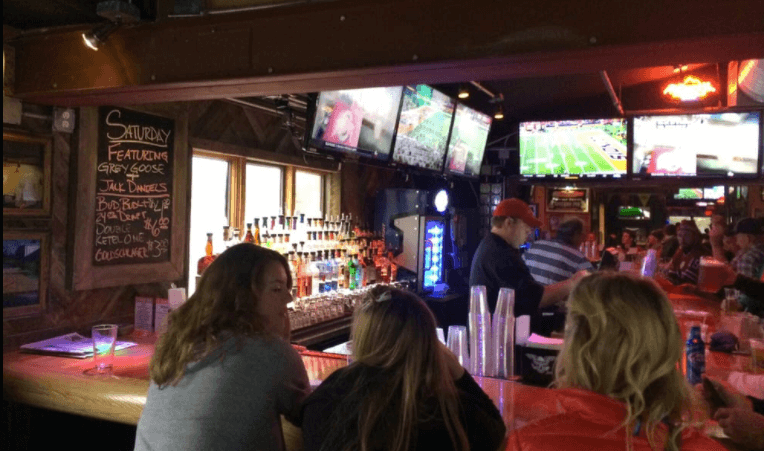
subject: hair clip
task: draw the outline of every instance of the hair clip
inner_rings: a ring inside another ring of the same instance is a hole
[[[375,298],[375,302],[379,303],[384,302],[391,300],[392,296],[390,291],[386,291],[380,295],[376,300]]]

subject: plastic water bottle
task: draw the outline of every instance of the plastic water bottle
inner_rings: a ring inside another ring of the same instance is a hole
[[[692,325],[689,337],[686,343],[686,376],[690,384],[694,385],[702,382],[702,377],[705,372],[705,344],[702,339],[701,334],[701,329],[699,325]]]

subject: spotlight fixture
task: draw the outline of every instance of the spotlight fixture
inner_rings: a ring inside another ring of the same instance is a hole
[[[461,99],[465,99],[469,98],[470,94],[469,91],[466,86],[461,86],[458,93],[458,98]]]
[[[494,114],[494,119],[499,120],[503,120],[504,118],[504,114],[502,105],[498,105]]]
[[[100,24],[90,31],[81,34],[85,44],[90,48],[97,51],[102,44],[106,42],[108,36],[119,28],[120,24],[113,22],[105,22]]]
[[[99,46],[106,42],[108,36],[123,24],[130,23],[136,23],[140,21],[140,10],[130,2],[126,2],[122,0],[106,0],[108,1],[99,2],[96,7],[96,13],[109,21],[98,25],[90,31],[82,34],[84,42],[87,46],[94,50],[98,50]]]

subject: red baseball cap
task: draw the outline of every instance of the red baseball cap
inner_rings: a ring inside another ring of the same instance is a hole
[[[499,216],[506,217],[510,217],[522,219],[525,223],[534,228],[541,226],[542,222],[536,218],[528,205],[519,199],[515,198],[508,198],[510,199],[505,199],[498,204],[493,213],[494,217]]]

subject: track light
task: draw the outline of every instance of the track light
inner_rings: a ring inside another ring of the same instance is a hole
[[[109,35],[113,33],[122,24],[113,22],[105,22],[100,24],[91,30],[82,34],[83,39],[85,44],[92,49],[97,51],[101,45],[105,43]]]
[[[503,120],[504,118],[504,114],[502,105],[498,105],[494,114],[494,119],[499,120]]]
[[[465,99],[469,98],[470,94],[469,91],[466,86],[461,86],[458,93],[458,98],[461,99]]]

